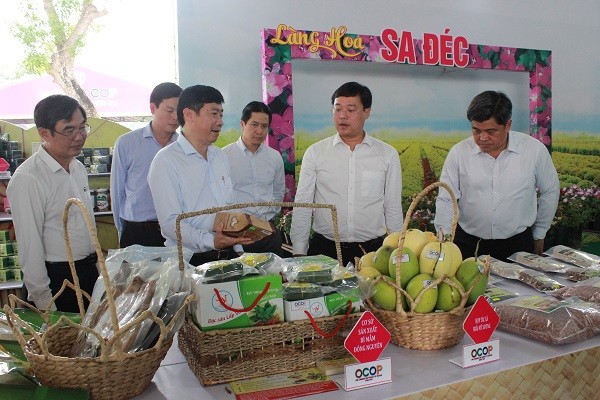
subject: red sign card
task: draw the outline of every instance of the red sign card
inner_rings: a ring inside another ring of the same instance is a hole
[[[391,339],[390,333],[370,311],[365,311],[345,340],[344,344],[346,349],[361,363],[370,362],[377,360]]]
[[[488,342],[499,323],[499,316],[484,296],[480,296],[477,300],[463,323],[463,328],[469,337],[476,343]]]

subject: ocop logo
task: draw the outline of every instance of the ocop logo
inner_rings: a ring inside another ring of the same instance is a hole
[[[382,366],[383,365],[374,365],[374,366],[356,369],[355,372],[355,377],[358,379],[367,379],[377,377],[377,376],[381,376]]]
[[[471,355],[472,359],[475,359],[485,357],[492,356],[493,345],[488,345],[490,346],[484,346],[479,348],[475,348],[471,351]]]

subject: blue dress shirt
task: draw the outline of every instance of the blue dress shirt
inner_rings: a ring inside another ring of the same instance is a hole
[[[118,138],[114,147],[111,171],[110,190],[114,220],[120,237],[122,230],[122,220],[142,222],[142,221],[157,220],[156,213],[151,192],[147,182],[148,171],[153,158],[162,147],[155,138],[150,124],[144,127],[127,133]],[[178,134],[174,133],[169,143],[172,143],[177,140]]]

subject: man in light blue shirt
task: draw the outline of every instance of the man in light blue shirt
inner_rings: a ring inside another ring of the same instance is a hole
[[[283,201],[285,190],[284,169],[283,160],[280,153],[266,145],[264,142],[268,132],[272,116],[271,112],[267,105],[261,102],[254,101],[246,105],[242,112],[240,124],[242,134],[238,140],[223,148],[228,158],[231,168],[235,203],[278,202]],[[244,251],[258,253],[271,252],[282,256],[282,240],[280,231],[276,230],[273,234],[250,245],[244,246]],[[252,207],[242,211],[267,221],[272,221],[273,217],[280,211],[280,207]]]
[[[176,218],[179,214],[207,209],[234,203],[229,163],[223,150],[213,145],[217,139],[223,124],[222,94],[212,86],[196,85],[184,89],[180,96],[177,111],[178,120],[182,128],[182,133],[175,142],[159,151],[152,161],[148,175],[148,181],[163,236],[166,237],[166,246],[173,246],[177,243],[175,227]],[[180,227],[183,247],[190,249],[194,254],[190,262],[194,266],[211,261],[234,258],[243,251],[242,246],[252,243],[252,239],[228,237],[222,233],[222,225],[213,233],[214,213],[182,220]]]
[[[146,126],[123,135],[118,138],[114,148],[111,172],[110,187],[114,220],[119,235],[120,247],[125,247],[135,244],[147,246],[164,246],[164,239],[161,234],[151,193],[147,181],[147,177],[151,162],[158,151],[176,140],[179,135],[175,132],[179,126],[177,119],[177,109],[178,99],[182,89],[174,83],[164,82],[155,87],[150,96],[150,109],[153,116],[152,122]]]

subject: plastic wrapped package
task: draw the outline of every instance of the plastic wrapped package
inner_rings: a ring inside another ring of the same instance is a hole
[[[576,283],[558,290],[551,294],[558,299],[566,299],[572,297],[577,297],[584,301],[600,304],[600,277],[596,277],[584,281]]]
[[[168,258],[166,262],[150,260],[131,263],[122,260],[122,268],[116,270],[111,278],[114,288],[114,299],[120,331],[127,324],[133,321],[147,310],[157,315],[166,298],[182,286],[177,258]],[[107,297],[103,296],[100,300],[91,303],[85,316],[82,325],[90,328],[101,334],[102,338],[112,338],[115,334],[111,319]],[[123,344],[123,349],[130,353],[139,350],[153,323],[152,319],[146,319],[139,324],[121,334],[120,339]],[[81,330],[71,350],[72,357],[94,357],[98,355],[100,344],[97,337]]]
[[[493,304],[494,308],[500,317],[499,329],[505,331],[553,345],[578,342],[589,338],[600,332],[600,306],[593,303],[585,302],[577,298],[570,298],[566,300],[559,300],[546,296],[521,296]]]

